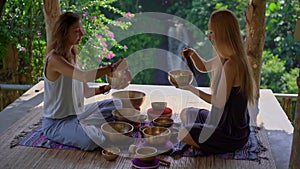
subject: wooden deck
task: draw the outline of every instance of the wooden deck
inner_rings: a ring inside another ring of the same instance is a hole
[[[69,150],[59,150],[18,146],[10,149],[10,143],[16,135],[38,121],[42,117],[41,104],[34,107],[22,118],[17,121],[9,128],[3,132],[0,137],[0,169],[17,168],[70,168],[131,168],[131,159],[123,157],[119,157],[115,162],[108,162],[102,157],[99,151],[89,152]],[[171,168],[215,168],[226,169],[230,168],[257,169],[275,169],[276,167],[269,142],[266,130],[262,129],[258,134],[259,139],[262,141],[264,146],[269,150],[260,155],[269,158],[269,160],[261,160],[261,164],[255,161],[239,160],[232,160],[216,158],[198,157],[194,157],[188,158],[184,157],[176,160],[168,156],[160,156],[164,159],[171,162]],[[175,113],[179,113],[182,107],[191,106],[199,107],[200,106],[206,108],[210,106],[188,92],[176,89],[170,86],[130,85],[128,89],[142,90],[147,93],[147,97],[141,109],[142,113],[146,111],[150,104],[150,100],[162,98],[166,99],[169,107],[171,107]],[[252,123],[260,122],[258,124],[263,126],[272,127],[270,120],[264,121],[265,111],[269,111],[264,107],[260,101],[260,114],[252,116]],[[111,98],[110,94],[102,96],[97,96],[87,100],[87,102],[93,102],[100,99]],[[281,126],[282,129],[291,131],[291,127]],[[37,85],[33,90],[40,89],[40,85]],[[274,129],[280,129],[278,128],[273,126]],[[12,107],[9,111],[13,111]],[[263,90],[262,95],[265,94]],[[156,96],[161,95],[161,97]]]

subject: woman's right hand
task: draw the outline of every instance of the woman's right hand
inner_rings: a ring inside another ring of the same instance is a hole
[[[123,70],[127,70],[128,68],[128,63],[126,59],[125,58],[121,58],[118,62],[114,63],[113,66],[114,68],[112,69],[119,71]]]
[[[182,49],[181,54],[185,59],[191,57],[191,54],[192,56],[195,52],[195,50],[194,49],[185,47],[185,48]]]

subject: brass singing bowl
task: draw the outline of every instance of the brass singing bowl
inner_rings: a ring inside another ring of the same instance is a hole
[[[146,147],[141,147],[137,148],[135,153],[136,153],[137,158],[144,162],[150,162],[154,160],[156,156],[158,151],[155,147],[145,146]]]
[[[173,119],[166,117],[159,117],[153,120],[153,124],[156,126],[162,127],[166,127],[167,128],[172,126],[174,122]]]
[[[140,120],[141,116],[140,110],[139,112],[138,110],[131,108],[123,108],[121,109],[117,109],[112,112],[113,117],[117,120],[119,121],[132,122],[136,122]]]
[[[170,140],[171,135],[171,131],[167,128],[163,127],[159,127],[155,126],[153,127],[149,127],[144,129],[142,132],[145,138],[146,142],[153,145],[163,145]]]
[[[191,71],[187,70],[174,70],[169,72],[168,73],[168,79],[169,81],[172,85],[177,87],[182,86],[187,86],[191,84],[193,79],[193,75]]]
[[[145,101],[146,93],[142,92],[143,91],[128,90],[125,90],[121,91],[117,91],[113,93],[112,92],[112,97],[115,98],[117,98],[121,100],[124,108],[132,108],[139,109],[140,107],[143,103]]]
[[[134,128],[133,125],[130,124],[126,122],[121,121],[118,121],[114,122],[107,122],[101,125],[101,129],[105,137],[110,141],[114,143],[118,143],[126,141],[128,141],[130,138]]]
[[[117,147],[108,147],[110,148],[106,148],[102,150],[102,154],[105,159],[109,161],[113,161],[114,160],[118,157],[120,153],[120,149]]]

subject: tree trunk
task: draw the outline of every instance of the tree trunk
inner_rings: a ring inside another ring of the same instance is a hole
[[[299,75],[297,79],[298,93],[296,108],[295,119],[294,124],[293,141],[292,146],[292,150],[291,154],[290,159],[289,169],[298,169],[300,165],[300,159],[299,161],[300,153],[300,117],[300,72],[299,70]]]
[[[2,11],[4,8],[5,2],[6,4],[6,0],[1,0],[0,3],[0,19],[1,21]]]
[[[46,27],[47,43],[47,48],[46,50],[48,54],[49,50],[49,47],[52,42],[52,31],[54,24],[59,16],[60,16],[60,1],[58,0],[44,0],[44,14]]]
[[[256,84],[259,91],[260,85],[261,75],[262,58],[262,54],[264,46],[265,40],[265,18],[266,4],[266,0],[250,0],[249,3],[246,15],[247,26],[247,30],[246,43],[245,41],[247,55],[252,67]],[[258,95],[257,98],[259,98],[259,93],[258,91]]]

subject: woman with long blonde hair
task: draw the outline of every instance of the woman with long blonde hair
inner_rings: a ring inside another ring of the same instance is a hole
[[[256,88],[251,67],[247,58],[237,18],[234,13],[228,10],[217,10],[211,14],[208,26],[209,30],[209,38],[214,45],[217,56],[208,61],[204,60],[194,49],[190,48],[183,49],[182,54],[183,58],[190,57],[197,70],[201,72],[212,72],[211,89],[211,93],[206,93],[198,89],[191,85],[187,86],[177,86],[177,87],[191,92],[212,105],[211,110],[201,109],[189,107],[181,111],[181,119],[185,127],[179,133],[179,138],[188,144],[201,149],[204,153],[211,154],[215,154],[232,152],[239,148],[242,148],[248,140],[250,132],[249,119],[249,114],[247,108],[247,103],[254,104],[256,97]]]

